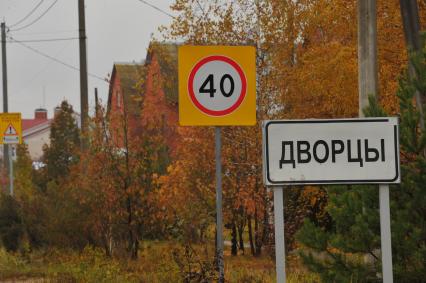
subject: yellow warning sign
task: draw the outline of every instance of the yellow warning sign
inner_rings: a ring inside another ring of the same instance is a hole
[[[256,52],[255,48],[250,46],[181,46],[178,53],[179,69],[179,119],[180,125],[187,126],[251,126],[256,124],[256,62],[255,58]]]
[[[0,113],[0,144],[22,144],[22,130],[21,113]]]

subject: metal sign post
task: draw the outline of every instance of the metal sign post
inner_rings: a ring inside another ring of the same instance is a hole
[[[380,213],[380,220],[381,242],[382,270],[383,280],[384,283],[393,283],[392,257],[391,236],[390,210],[389,191],[389,185],[385,184],[383,185],[379,185],[379,191]]]
[[[285,283],[286,279],[285,266],[285,248],[284,217],[283,194],[283,187],[274,187],[273,192],[274,190],[274,213],[275,235],[275,246],[276,268],[277,283]]]
[[[8,147],[9,161],[9,192],[12,197],[14,194],[14,180],[13,163],[13,150],[12,146],[10,146]]]
[[[224,282],[224,260],[223,251],[224,249],[223,234],[222,198],[222,174],[221,151],[221,131],[220,127],[215,127],[215,148],[216,170],[216,223],[217,223],[216,227],[217,231],[217,258],[219,270],[219,282]]]

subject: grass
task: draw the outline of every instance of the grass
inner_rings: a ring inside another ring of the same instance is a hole
[[[38,251],[27,255],[11,254],[0,249],[0,281],[15,280],[38,279],[38,283],[43,277],[46,282],[155,282],[181,282],[181,270],[174,259],[177,255],[183,262],[190,263],[192,270],[197,270],[197,260],[208,264],[204,266],[210,269],[211,257],[206,261],[205,252],[212,256],[213,252],[211,245],[207,250],[200,247],[195,247],[195,256],[189,260],[184,255],[184,249],[176,243],[168,242],[145,242],[140,252],[138,260],[134,261],[122,259],[111,259],[105,257],[103,251],[99,249],[87,248],[80,252],[69,250],[60,250]],[[230,256],[230,250],[225,250],[225,276],[228,282],[254,283],[259,282],[275,282],[275,266],[273,261],[267,256],[256,258],[249,255]],[[319,282],[318,278],[297,267],[298,263],[294,260],[294,264],[288,264],[290,268],[286,278],[288,283],[303,282],[309,283]]]

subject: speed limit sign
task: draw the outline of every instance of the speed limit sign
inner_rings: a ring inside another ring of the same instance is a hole
[[[179,120],[181,125],[209,125],[213,126],[226,125],[254,125],[256,121],[256,92],[255,69],[255,51],[254,47],[214,46],[181,46],[179,50]]]

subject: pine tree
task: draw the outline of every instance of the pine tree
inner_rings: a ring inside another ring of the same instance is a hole
[[[307,221],[298,234],[298,240],[308,248],[301,255],[306,265],[313,271],[319,274],[325,282],[381,282],[380,230],[378,206],[378,190],[376,186],[337,186],[328,188],[329,200],[327,210],[333,221],[332,229],[325,230]],[[400,131],[402,184],[391,186],[390,194],[391,200],[391,218],[393,269],[395,282],[424,282],[426,271],[426,162],[425,156],[426,134],[419,129],[419,121],[420,117],[413,101],[415,92],[426,93],[426,53],[417,54],[413,60],[416,67],[417,78],[412,80],[405,75],[400,81],[399,89],[397,94],[400,102]],[[369,106],[365,113],[370,116],[383,116],[384,112],[372,98]]]
[[[78,127],[74,115],[73,107],[66,101],[62,101],[59,112],[56,115],[51,125],[50,140],[50,145],[46,145],[44,148],[44,155],[43,160],[46,165],[45,171],[48,182],[53,180],[57,181],[58,179],[66,177],[69,173],[70,164],[75,164],[77,161],[77,151],[80,145],[80,136]]]

